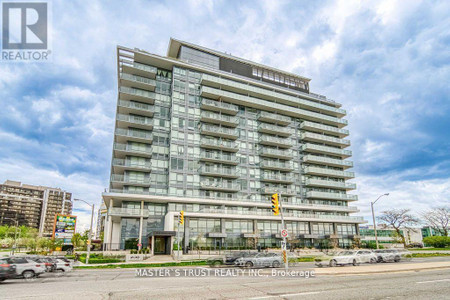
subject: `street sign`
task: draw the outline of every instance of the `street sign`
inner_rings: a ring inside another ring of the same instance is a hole
[[[140,243],[136,245],[139,247],[141,247],[143,245]]]
[[[285,229],[284,228],[281,232],[281,236],[284,238],[288,237],[288,231]]]

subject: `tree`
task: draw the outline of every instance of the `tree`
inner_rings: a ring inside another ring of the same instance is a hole
[[[403,229],[413,229],[410,227],[419,224],[419,220],[416,217],[409,213],[411,209],[393,209],[391,210],[383,211],[381,217],[380,215],[377,219],[389,227],[392,227],[400,238],[402,243],[406,247],[407,245]]]
[[[448,231],[450,224],[450,208],[448,207],[442,207],[438,208],[435,208],[423,213],[422,216],[426,224],[441,235],[447,237],[448,235]]]
[[[74,249],[79,247],[82,246],[83,243],[81,234],[79,233],[75,233],[72,237],[72,239],[71,239]]]

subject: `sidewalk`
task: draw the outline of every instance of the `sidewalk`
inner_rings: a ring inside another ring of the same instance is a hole
[[[320,268],[315,268],[315,275],[353,275],[360,274],[383,273],[412,271],[414,271],[450,268],[450,261],[446,262],[440,262],[418,263],[397,264],[395,263],[383,263],[371,265],[370,264],[358,266],[345,266],[330,268],[332,267]]]

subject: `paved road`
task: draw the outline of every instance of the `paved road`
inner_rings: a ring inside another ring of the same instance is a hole
[[[32,282],[21,280],[6,281],[0,285],[0,298],[5,299],[62,299],[203,299],[376,299],[394,297],[401,299],[447,299],[450,292],[450,269],[429,271],[394,273],[352,276],[318,276],[314,278],[303,278],[256,277],[252,276],[240,277],[181,277],[173,278],[135,277],[135,269],[104,269],[102,270],[77,270],[63,277],[55,278],[48,274]],[[201,272],[203,268],[192,268],[197,272]],[[264,269],[264,274],[270,273],[271,269]]]

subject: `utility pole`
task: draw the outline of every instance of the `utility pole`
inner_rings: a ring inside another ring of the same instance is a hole
[[[389,196],[389,193],[384,193],[386,194],[381,195],[373,202],[371,202],[371,208],[373,220],[374,231],[376,244],[376,249],[379,249],[379,245],[377,235],[377,231],[375,218],[374,209],[374,205],[381,197],[385,196]]]
[[[93,203],[92,205],[85,201],[81,199],[73,199],[76,201],[81,201],[85,203],[90,206],[91,206],[92,210],[91,217],[90,227],[88,239],[87,251],[86,260],[86,264],[90,263],[89,262],[91,246],[91,242],[93,223],[94,213],[94,209],[95,205]]]

